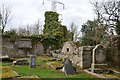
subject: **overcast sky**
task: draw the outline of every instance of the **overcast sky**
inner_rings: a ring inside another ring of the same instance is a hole
[[[45,11],[50,11],[51,9],[51,1],[49,1],[45,0],[44,5],[42,4],[43,2],[43,0],[0,0],[0,8],[2,5],[3,4],[10,7],[12,11],[11,13],[12,19],[8,26],[7,24],[6,30],[7,29],[10,29],[11,27],[13,28],[17,28],[22,25],[30,24],[34,24],[39,18],[42,24],[44,24],[44,15]],[[60,14],[62,14],[62,24],[67,26],[69,28],[70,23],[73,22],[80,27],[79,28],[80,30],[81,25],[87,21],[89,18],[89,20],[93,20],[95,16],[94,15],[92,6],[89,1],[90,0],[57,0],[65,4],[65,9],[62,9],[62,6],[58,4],[57,5],[57,12]]]

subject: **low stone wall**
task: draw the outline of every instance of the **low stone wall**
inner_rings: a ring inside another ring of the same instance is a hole
[[[78,66],[80,66],[80,68],[85,69],[86,68],[90,68],[91,67],[92,53],[93,46],[82,46],[84,47],[79,47],[76,51],[75,50],[73,54],[70,54],[66,53],[68,54],[64,53],[58,53],[52,52],[52,55],[53,57],[62,59],[69,58],[72,62],[74,64]]]

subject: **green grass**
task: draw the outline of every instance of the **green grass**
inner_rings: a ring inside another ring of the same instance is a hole
[[[10,63],[4,62],[0,62],[0,66],[10,66],[12,64]]]
[[[49,63],[50,61],[49,62],[50,58],[45,56],[44,57],[42,56],[39,57],[37,57],[37,61],[36,64],[37,62],[37,67],[35,68],[29,68],[29,65],[19,66],[21,65],[17,66],[19,65],[15,66],[13,66],[9,63],[0,63],[0,66],[4,66],[2,67],[6,66],[10,66],[12,70],[16,71],[19,75],[24,76],[37,76],[41,78],[89,78],[89,79],[93,78],[93,77],[85,73],[82,73],[74,75],[69,75],[67,76],[63,74],[63,73],[58,70],[55,70],[49,67],[46,63]],[[59,66],[58,65],[58,61],[56,64],[52,64],[55,65]],[[95,78],[94,80],[96,80]]]
[[[12,69],[13,69],[19,74],[23,76],[39,76],[41,78],[91,78],[91,77],[85,74],[74,75],[72,76],[73,75],[67,76],[58,71],[48,68],[39,68],[41,67],[33,68],[29,68],[29,66],[18,66],[14,67],[16,66],[12,67]]]
[[[16,71],[19,75],[24,76],[39,76],[41,78],[93,78],[85,74],[70,75],[68,76],[64,75],[62,72],[55,70],[47,66],[49,65],[45,64],[49,62],[48,60],[50,60],[50,58],[45,56],[46,57],[41,56],[39,57],[37,57],[37,68],[29,68],[29,65],[25,66],[11,66],[12,69]]]

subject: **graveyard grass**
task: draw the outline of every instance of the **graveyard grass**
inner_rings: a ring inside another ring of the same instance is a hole
[[[19,75],[26,76],[37,76],[41,78],[91,78],[91,77],[85,74],[81,74],[72,76],[73,75],[67,76],[65,75],[61,72],[53,69],[49,67],[46,63],[49,62],[50,58],[45,56],[43,57],[44,56],[40,57],[37,57],[37,67],[35,68],[29,68],[28,64],[27,66],[11,66],[12,69],[16,71]]]
[[[13,70],[19,74],[19,75],[24,77],[25,76],[37,76],[41,78],[93,78],[93,77],[85,73],[78,74],[74,75],[69,75],[67,76],[65,75],[61,72],[57,70],[55,70],[49,67],[46,63],[48,63],[50,59],[51,58],[45,57],[41,56],[43,57],[37,57],[37,67],[35,68],[29,68],[29,65],[19,66],[15,66],[11,65],[8,63],[2,63],[2,65],[3,67],[8,66],[10,66],[12,70]],[[1,66],[1,62],[0,64]]]

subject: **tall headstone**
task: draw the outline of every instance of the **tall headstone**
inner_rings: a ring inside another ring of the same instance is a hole
[[[36,55],[32,54],[31,56],[30,54],[30,68],[36,68]]]
[[[104,50],[100,49],[96,51],[96,59],[97,63],[104,63],[106,59],[106,55]]]
[[[34,52],[35,54],[40,56],[44,54],[44,48],[42,44],[43,43],[38,42],[38,43],[34,45]]]
[[[62,70],[66,75],[70,75],[68,74],[73,75],[76,73],[76,72],[73,66],[72,67],[72,63],[67,57],[64,62],[64,65]]]

